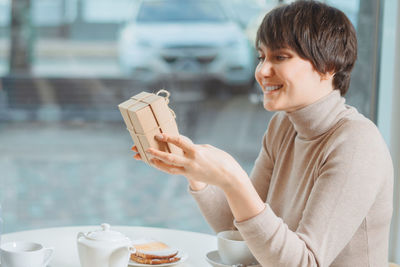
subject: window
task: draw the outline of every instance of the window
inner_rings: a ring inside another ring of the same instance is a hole
[[[137,17],[137,22],[143,23],[144,22],[178,22],[193,21],[198,22],[217,21],[224,21],[228,18],[225,15],[218,2],[206,1],[202,2],[194,1],[172,1],[168,2],[162,1],[153,1],[149,2],[144,2],[139,10],[139,13]]]
[[[253,76],[256,60],[252,39],[261,17],[280,1],[222,1],[232,5],[217,5],[217,1],[181,1],[177,7],[175,0],[167,8],[162,1],[145,1],[141,8],[136,1],[116,0],[30,0],[0,0],[0,73],[1,77],[0,102],[0,159],[1,179],[0,190],[5,232],[52,226],[108,223],[122,225],[160,226],[211,233],[187,190],[185,178],[166,175],[132,159],[130,148],[132,142],[116,106],[140,91],[155,91],[163,87],[171,92],[170,106],[176,112],[179,131],[197,143],[209,143],[230,152],[249,173],[259,150],[263,134],[272,115],[262,108]],[[343,9],[357,27],[360,47],[358,59],[347,101],[374,120],[378,63],[377,45],[379,7],[374,6],[375,1],[325,1]],[[24,25],[20,28],[12,25],[9,13]],[[138,28],[134,16],[140,22],[151,22]],[[20,8],[12,10],[12,3],[18,3]]]

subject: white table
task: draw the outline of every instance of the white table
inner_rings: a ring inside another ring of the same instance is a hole
[[[186,231],[159,228],[143,227],[117,226],[111,226],[111,230],[118,231],[132,239],[143,238],[143,237],[152,238],[163,242],[169,245],[183,250],[189,255],[188,260],[175,266],[179,267],[203,267],[210,266],[205,259],[205,256],[209,251],[216,250],[217,246],[216,236],[211,235]],[[2,243],[21,240],[41,243],[45,246],[54,248],[55,249],[53,258],[50,263],[49,267],[80,267],[77,249],[76,239],[78,232],[86,232],[100,229],[100,226],[77,226],[75,227],[63,227],[42,229],[10,233],[2,235]]]

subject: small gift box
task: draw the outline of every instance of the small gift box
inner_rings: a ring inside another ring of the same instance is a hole
[[[161,90],[155,94],[142,92],[132,97],[128,100],[118,105],[120,111],[130,134],[144,162],[149,163],[150,157],[151,156],[144,152],[150,147],[163,151],[176,154],[182,154],[182,150],[174,145],[163,142],[160,142],[155,139],[155,135],[159,133],[167,133],[171,135],[179,135],[174,113],[168,106],[170,93],[165,90]],[[161,96],[162,93],[166,93],[165,97]]]

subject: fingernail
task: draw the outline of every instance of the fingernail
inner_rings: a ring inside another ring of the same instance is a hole
[[[161,134],[157,134],[156,133],[155,138],[159,140],[163,140],[163,135]]]

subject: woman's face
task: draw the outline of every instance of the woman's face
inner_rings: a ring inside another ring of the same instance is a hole
[[[284,111],[291,112],[306,106],[329,94],[333,89],[332,83],[333,75],[330,74],[322,75],[314,69],[310,62],[299,57],[297,53],[290,49],[271,50],[262,45],[259,47],[259,63],[255,72],[255,78],[262,88],[264,95],[264,108],[270,111]]]

